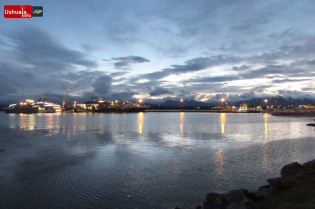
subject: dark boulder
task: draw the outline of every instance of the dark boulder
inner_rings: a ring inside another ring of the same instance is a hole
[[[302,172],[303,167],[302,165],[296,162],[295,162],[288,164],[284,166],[281,170],[281,177],[294,176],[300,172],[301,170]]]
[[[315,159],[311,161],[309,161],[303,164],[303,169],[301,173],[304,175],[314,175],[315,173]]]
[[[208,193],[206,199],[208,200],[203,203],[203,209],[225,209],[226,207],[230,202],[227,201],[224,197],[224,195],[216,193]]]

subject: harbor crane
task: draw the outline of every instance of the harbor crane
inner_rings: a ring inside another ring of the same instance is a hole
[[[39,102],[45,102],[46,100],[46,98],[49,92],[49,90],[48,90],[45,95],[41,98],[40,97]]]
[[[66,108],[65,107],[65,105],[68,93],[69,93],[70,89],[68,89],[66,94],[63,99],[62,104],[62,109]]]

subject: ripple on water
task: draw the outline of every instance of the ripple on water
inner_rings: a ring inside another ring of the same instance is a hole
[[[0,139],[7,152],[5,161],[13,174],[13,181],[5,182],[0,178],[0,185],[4,185],[5,192],[0,191],[0,201],[10,208],[18,208],[27,204],[31,200],[35,206],[42,208],[88,208],[171,208],[177,205],[194,208],[197,204],[201,204],[207,192],[223,192],[242,187],[252,190],[265,183],[265,179],[278,175],[283,164],[294,161],[305,162],[315,149],[314,141],[308,139],[302,140],[297,138],[314,136],[314,131],[305,127],[305,122],[301,119],[283,119],[261,115],[197,114],[153,114],[145,113],[140,125],[135,123],[139,119],[137,114],[123,115],[108,114],[90,115],[76,115],[76,121],[71,113],[59,117],[58,127],[42,115],[32,122],[40,121],[42,130],[22,130],[15,128],[2,132],[3,128],[0,124]],[[14,127],[20,123],[17,116],[9,122]],[[24,168],[13,162],[30,162]],[[23,123],[29,118],[23,117]],[[37,150],[45,150],[41,154]]]

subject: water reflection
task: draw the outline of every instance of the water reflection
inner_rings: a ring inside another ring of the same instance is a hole
[[[180,121],[180,133],[183,134],[184,132],[184,127],[185,117],[184,119],[185,113],[184,112],[180,112],[180,118],[179,123]]]
[[[34,130],[36,122],[35,116],[32,114],[19,114],[20,119],[19,122],[19,127],[22,129],[30,130]]]
[[[266,113],[263,115],[264,121],[264,130],[265,140],[262,144],[261,147],[262,145],[262,166],[264,169],[267,168],[268,164],[268,155],[267,151],[268,147],[267,148],[267,143],[266,139],[268,138],[268,125],[269,115],[270,114]]]
[[[268,162],[268,155],[267,151],[268,147],[267,148],[267,144],[266,142],[262,144],[262,166],[264,169],[267,168]]]
[[[268,135],[268,119],[269,115],[270,114],[266,113],[264,115],[264,126],[265,130],[264,128],[265,132],[265,139],[267,139]]]
[[[226,113],[221,113],[220,116],[221,132],[223,135],[225,133],[225,129],[226,117]]]
[[[225,162],[224,161],[224,152],[223,148],[219,148],[219,149],[215,154],[215,158],[216,170],[215,170],[217,174],[222,174]]]
[[[140,113],[139,112],[137,116],[138,126],[138,133],[141,134],[143,133],[143,128],[144,118],[144,114],[145,113],[141,112]]]

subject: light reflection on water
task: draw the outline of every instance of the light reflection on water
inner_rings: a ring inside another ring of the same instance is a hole
[[[284,164],[294,161],[304,162],[311,159],[315,150],[314,129],[305,125],[310,118],[288,118],[274,117],[267,114],[192,113],[181,112],[175,113],[98,114],[91,113],[57,114],[0,114],[0,149],[5,150],[0,153],[0,205],[11,207],[19,207],[33,195],[38,196],[36,204],[49,208],[58,208],[57,203],[67,207],[84,207],[92,202],[94,207],[121,208],[171,208],[177,205],[193,208],[204,201],[207,192],[224,192],[238,188],[254,189],[265,184],[265,180],[279,175],[280,169]],[[17,201],[10,201],[11,197]],[[27,191],[33,191],[30,195]]]
[[[269,115],[270,114],[266,113],[264,115],[264,125],[265,135],[265,139],[269,138],[268,137],[268,119]]]
[[[221,113],[220,116],[221,132],[223,135],[225,133],[225,129],[226,117],[226,113]]]
[[[184,118],[185,114],[184,112],[180,112],[179,116],[180,115],[179,123],[180,125],[180,133],[183,134],[184,134],[184,130],[185,116]]]
[[[221,148],[219,148],[217,152],[215,154],[215,159],[216,169],[215,169],[217,174],[222,174],[223,168],[225,163],[224,160],[224,150]]]
[[[145,113],[142,112],[138,113],[138,121],[137,119],[138,125],[138,133],[141,134],[142,134],[143,128],[144,118],[144,114]]]

